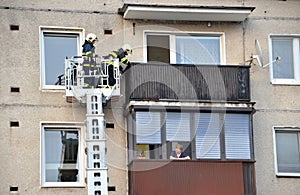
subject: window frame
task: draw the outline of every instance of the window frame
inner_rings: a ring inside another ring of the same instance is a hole
[[[252,113],[236,112],[231,112],[225,113],[221,111],[216,113],[218,114],[218,120],[220,131],[219,141],[220,141],[220,158],[197,158],[196,143],[196,136],[197,127],[195,121],[196,123],[196,113],[212,113],[203,111],[201,112],[187,111],[177,113],[188,113],[190,118],[189,120],[190,132],[191,137],[188,145],[190,145],[191,149],[191,158],[195,160],[229,160],[227,161],[234,160],[240,160],[244,161],[253,160],[254,158],[253,135],[252,122],[251,124],[252,118]],[[225,120],[226,114],[242,114],[247,115],[248,121],[248,128],[249,148],[249,152],[250,158],[226,158],[225,133]],[[132,128],[128,130],[128,138],[129,142],[128,146],[129,156],[129,162],[137,157],[137,153],[136,146],[138,144],[136,141],[136,125],[135,127],[136,121],[136,113],[141,112],[148,112],[145,110],[135,110],[135,112],[131,113],[132,117],[130,117],[132,121],[128,121]],[[167,153],[168,147],[168,143],[172,141],[167,141],[166,131],[166,127],[167,121],[166,112],[162,111],[160,112],[161,118],[161,125],[160,129],[161,133],[161,159],[169,159],[169,154]],[[183,142],[181,141],[173,141],[175,142]],[[175,112],[173,111],[166,111],[169,112]],[[152,112],[158,112],[157,110]],[[150,142],[146,144],[151,144]]]
[[[290,85],[300,85],[300,34],[270,34],[268,40],[269,38],[269,54],[270,72],[270,76],[271,84],[275,84]],[[293,41],[293,46],[292,44],[293,50],[293,62],[294,78],[292,79],[287,79],[289,78],[284,79],[282,78],[278,79],[273,77],[273,64],[276,62],[273,62],[277,56],[273,56],[273,47],[272,42],[273,38],[291,38]]]
[[[71,27],[66,27],[46,26],[40,26],[39,29],[39,35],[40,43],[39,41],[40,49],[40,89],[59,90],[64,90],[66,86],[52,85],[47,85],[46,83],[45,58],[45,44],[44,42],[45,34],[60,34],[71,35],[77,34],[78,37],[77,42],[77,51],[78,55],[81,55],[81,49],[80,47],[83,43],[85,31],[83,28]]]
[[[41,125],[40,140],[40,181],[41,187],[72,187],[70,188],[77,187],[84,187],[86,186],[85,181],[85,171],[86,163],[87,159],[84,150],[85,146],[84,145],[84,124],[82,123],[75,123],[63,122],[59,123],[53,122],[41,122],[40,125]],[[79,140],[78,147],[78,163],[79,168],[78,173],[79,177],[79,181],[75,182],[47,182],[45,178],[46,175],[45,170],[46,172],[45,157],[45,132],[47,128],[57,128],[57,129],[57,131],[61,131],[58,128],[61,128],[66,130],[71,129],[69,130],[76,131],[77,128]]]
[[[169,36],[169,40],[170,58],[170,64],[176,64],[176,36],[205,36],[220,37],[220,64],[217,65],[226,65],[225,38],[225,32],[203,32],[183,31],[153,31],[145,30],[143,33],[143,49],[144,63],[147,63],[147,35],[162,35]]]
[[[276,131],[281,131],[294,132],[298,132],[300,135],[300,127],[296,126],[274,126],[272,127],[273,135],[273,141],[274,159],[274,163],[275,175],[278,177],[300,177],[300,173],[295,173],[279,172],[278,170],[277,155],[276,140]],[[300,143],[298,143],[299,144],[300,146]]]

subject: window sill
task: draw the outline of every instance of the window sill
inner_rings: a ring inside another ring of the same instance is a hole
[[[286,178],[293,178],[297,177],[300,178],[300,173],[276,173],[276,177],[281,178],[285,177]]]
[[[300,81],[299,80],[289,79],[273,79],[272,81],[271,79],[271,84],[276,85],[300,85]]]
[[[77,182],[76,183],[72,182],[48,182],[41,185],[42,188],[84,188],[86,187],[85,183]]]
[[[60,87],[42,87],[39,89],[43,92],[64,92],[65,88],[66,87],[62,86]]]

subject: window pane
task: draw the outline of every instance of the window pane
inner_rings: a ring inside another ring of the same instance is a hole
[[[78,157],[78,131],[52,130],[45,130],[45,174],[45,182],[79,182],[78,172],[79,168]]]
[[[48,85],[54,85],[57,80],[58,80],[57,77],[62,74],[64,74],[64,61],[66,57],[74,56],[78,55],[77,52],[78,51],[77,40],[78,36],[76,35],[51,34],[44,34],[44,47],[45,69],[45,84]]]
[[[294,74],[293,55],[293,40],[291,39],[279,39],[275,38],[277,39],[272,39],[272,50],[273,48],[272,55],[273,59],[274,59],[278,56],[282,59],[278,62],[274,62],[273,65],[273,78],[286,79],[292,79],[294,78]]]
[[[196,158],[221,159],[220,158],[220,129],[219,118],[219,114],[215,113],[196,113],[195,116],[196,138],[195,137],[196,151]]]
[[[172,152],[176,150],[176,148],[177,144],[178,144],[182,145],[183,149],[184,150],[182,150],[184,154],[185,154],[191,158],[192,158],[192,154],[191,143],[190,141],[174,141],[170,142],[167,142],[167,156],[168,160],[169,158],[172,154]]]
[[[137,112],[136,115],[136,143],[139,144],[160,144],[161,142],[161,132],[160,117],[160,113],[158,112]]]
[[[279,172],[300,173],[300,166],[299,145],[299,133],[297,132],[276,132],[276,144],[277,160],[278,172]]]
[[[167,141],[190,141],[190,114],[188,113],[183,113],[167,112],[166,115],[166,137]]]
[[[181,64],[220,64],[220,37],[206,37],[186,36],[176,36],[176,63]]]
[[[147,62],[152,62],[150,61],[159,62],[170,63],[170,58],[169,39],[169,35],[147,35]]]
[[[249,119],[249,115],[245,114],[226,114],[225,117],[224,131],[225,135],[225,145],[226,159],[251,159],[250,150],[250,140]]]

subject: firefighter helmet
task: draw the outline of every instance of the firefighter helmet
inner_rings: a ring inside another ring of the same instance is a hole
[[[124,44],[122,47],[123,50],[126,51],[130,54],[132,54],[132,49],[130,45],[128,44]]]
[[[97,40],[97,36],[95,34],[91,33],[90,33],[86,36],[86,40],[91,43],[92,43],[92,42]]]

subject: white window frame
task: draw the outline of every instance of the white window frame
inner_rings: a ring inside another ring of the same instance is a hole
[[[299,45],[300,39],[300,34],[280,34],[282,35],[274,34],[270,34],[269,37],[269,49],[270,47],[269,53],[270,73],[270,79],[272,84],[294,85],[300,85],[300,59],[299,61],[300,55],[300,43]],[[294,72],[294,78],[292,79],[277,79],[273,78],[273,64],[277,62],[273,62],[277,56],[272,56],[273,47],[272,46],[272,38],[275,38],[273,37],[284,38],[293,38],[293,52]]]
[[[43,89],[63,90],[66,88],[64,86],[52,85],[46,85],[45,76],[46,72],[45,71],[45,59],[44,54],[45,56],[44,45],[44,34],[47,33],[53,33],[72,34],[78,34],[78,37],[79,35],[77,46],[78,44],[77,52],[80,56],[81,52],[81,47],[79,47],[83,44],[85,31],[83,28],[69,27],[64,27],[46,26],[40,26],[39,28],[40,48],[40,72],[41,70],[40,77],[40,88]]]
[[[179,32],[173,31],[151,31],[147,30],[143,32],[144,37],[143,44],[143,49],[144,47],[143,53],[144,59],[144,63],[147,63],[147,35],[165,35],[169,36],[170,46],[170,64],[176,64],[176,36],[215,36],[220,37],[220,65],[226,65],[225,38],[225,33],[223,32],[202,32],[182,31],[177,31]]]
[[[283,173],[278,171],[277,157],[276,142],[276,131],[286,131],[295,132],[295,131],[300,133],[300,127],[292,126],[274,126],[272,127],[273,133],[273,142],[274,156],[274,160],[275,172],[276,176],[296,177],[300,177],[300,173]]]
[[[84,144],[84,136],[85,138],[84,129],[84,124],[82,123],[57,122],[41,122],[41,128],[40,139],[41,143],[40,152],[40,163],[41,161],[40,168],[40,175],[41,187],[84,187],[86,186],[85,182],[86,172],[85,174],[86,160],[86,156],[84,152],[85,145]],[[46,182],[45,179],[46,174],[45,171],[45,138],[45,128],[66,128],[75,129],[75,128],[79,129],[78,132],[79,140],[78,149],[78,153],[79,163],[78,161],[79,168],[78,175],[80,176],[78,182]]]

